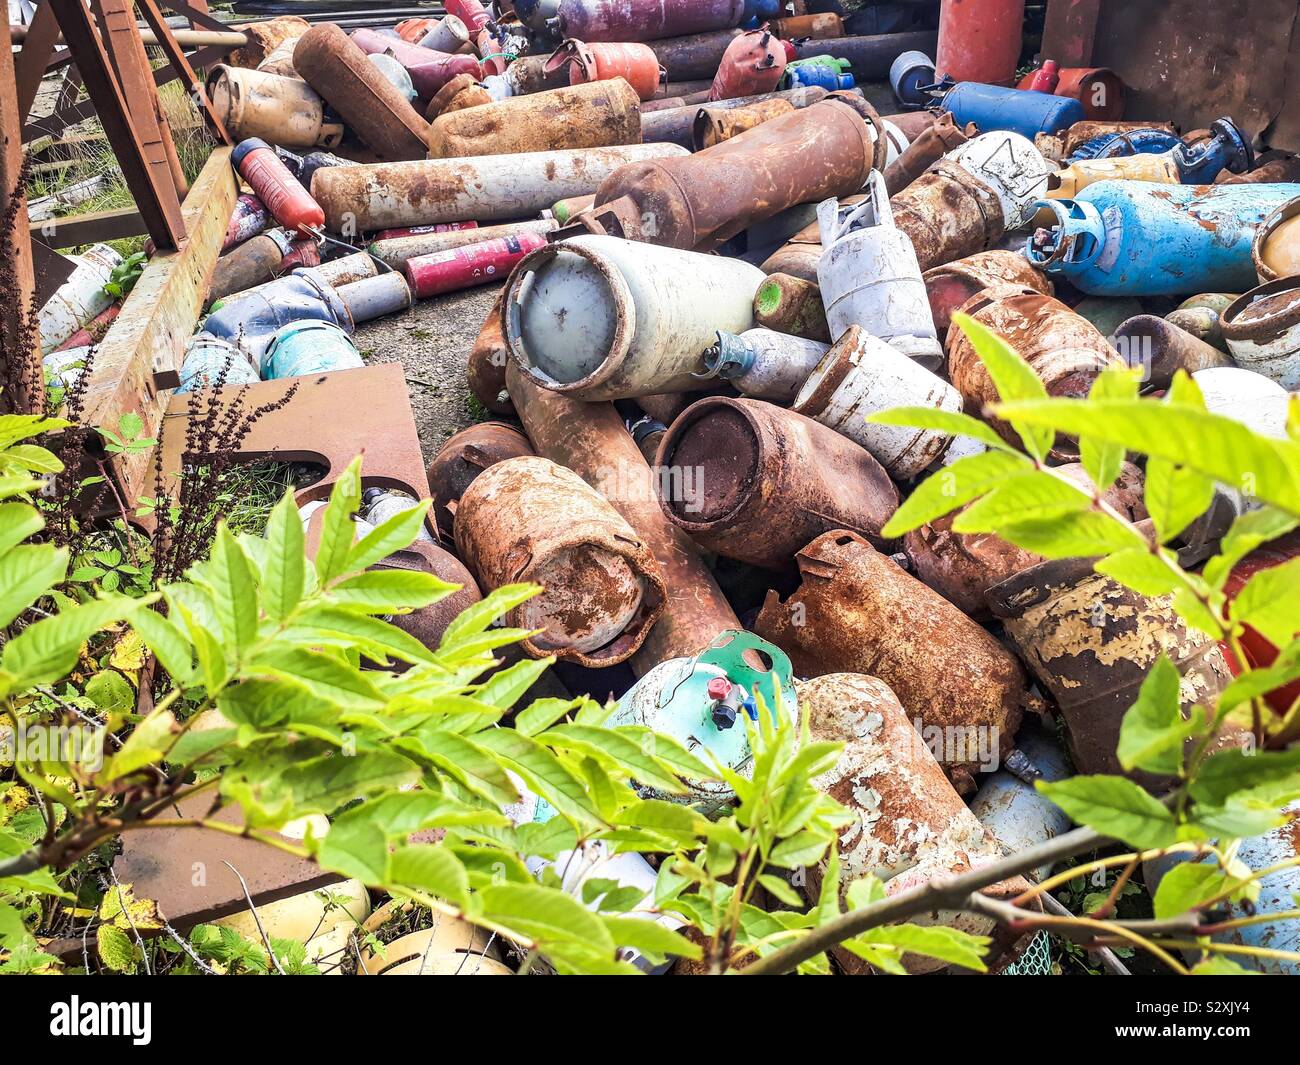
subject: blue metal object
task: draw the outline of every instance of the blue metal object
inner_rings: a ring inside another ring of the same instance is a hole
[[[514,7],[515,13],[524,24],[537,31],[545,31],[548,27],[548,22],[558,16],[559,0],[515,0]]]
[[[829,56],[817,56],[788,62],[780,84],[783,89],[802,87],[819,87],[832,91],[854,88],[855,84],[854,76],[849,71],[852,63],[847,59],[840,59]]]
[[[1283,913],[1296,909],[1295,897],[1300,891],[1300,868],[1291,865],[1260,879],[1260,896],[1249,909],[1240,902],[1225,905],[1229,919],[1238,919],[1256,914]],[[1215,942],[1290,952],[1300,952],[1300,921],[1281,918],[1275,921],[1243,926],[1211,936]],[[1296,822],[1292,821],[1263,835],[1244,839],[1236,856],[1254,872],[1293,861],[1297,858]],[[1243,967],[1274,975],[1300,975],[1300,964],[1293,960],[1234,954],[1231,958]],[[1150,860],[1144,864],[1144,876],[1148,889],[1154,895],[1163,876],[1180,863],[1189,860],[1186,856],[1174,854]],[[1300,814],[1300,802],[1295,802],[1282,811],[1294,817]],[[1202,861],[1213,862],[1212,855]]]
[[[176,390],[178,394],[208,387],[234,387],[258,382],[260,378],[246,354],[235,344],[206,332],[200,332],[189,340],[179,373],[180,383]]]
[[[959,128],[973,121],[981,132],[1002,131],[1016,132],[1031,140],[1039,133],[1053,134],[1087,118],[1083,104],[1078,99],[973,82],[959,82],[948,88],[941,101],[941,106],[951,112]]]
[[[756,28],[763,23],[776,18],[780,15],[782,6],[781,0],[745,0],[743,17],[740,24],[741,28],[748,29]]]
[[[286,326],[278,331],[267,348],[263,364],[264,377],[268,380],[315,374],[362,367],[364,362],[348,334],[332,323],[321,321],[299,321]]]
[[[1300,194],[1300,184],[1169,185],[1151,182],[1105,180],[1086,187],[1074,200],[1039,200],[1034,209],[1047,208],[1055,215],[1056,225],[1037,230],[1027,243],[1025,253],[1032,265],[1053,275],[1063,276],[1089,295],[1131,297],[1243,291],[1258,283],[1250,249],[1256,228],[1271,211]]]
[[[906,108],[917,109],[925,107],[933,102],[929,93],[923,90],[936,82],[935,63],[921,51],[908,51],[899,55],[891,65],[889,76],[891,86],[898,101]]]
[[[1212,138],[1195,145],[1183,144],[1173,150],[1174,163],[1178,166],[1184,184],[1209,184],[1225,169],[1233,173],[1244,173],[1254,166],[1254,154],[1248,139],[1230,118],[1222,118],[1211,125]]]
[[[1153,128],[1132,130],[1126,132],[1102,134],[1080,144],[1070,156],[1070,160],[1115,158],[1139,154],[1163,154],[1183,144],[1176,135],[1168,131]]]

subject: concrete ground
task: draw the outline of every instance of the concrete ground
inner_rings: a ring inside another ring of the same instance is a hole
[[[368,322],[357,329],[354,339],[366,363],[401,362],[404,368],[425,461],[432,459],[449,435],[489,416],[473,401],[467,386],[466,369],[468,356],[501,285],[497,283],[416,302],[408,312]]]

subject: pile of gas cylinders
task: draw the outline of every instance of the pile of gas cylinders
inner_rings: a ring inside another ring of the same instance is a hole
[[[522,652],[558,658],[555,675],[571,691],[619,699],[614,721],[661,729],[743,773],[751,760],[742,720],[779,696],[811,705],[816,736],[848,745],[826,784],[860,815],[841,843],[844,882],[876,872],[893,892],[937,874],[961,872],[1064,831],[1070,821],[1032,788],[1035,778],[1118,771],[1118,725],[1159,650],[1174,658],[1202,702],[1231,680],[1230,655],[1181,621],[1167,599],[1142,597],[1082,563],[1052,561],[940,520],[893,541],[881,529],[919,481],[985,445],[944,431],[869,424],[867,416],[902,405],[981,415],[997,393],[972,344],[949,323],[959,310],[1008,340],[1055,396],[1083,396],[1108,366],[1141,366],[1145,393],[1161,393],[1179,369],[1192,373],[1211,409],[1281,439],[1300,372],[1300,163],[1283,153],[1260,155],[1230,117],[1191,131],[1125,114],[1124,86],[1110,71],[1039,66],[1014,87],[931,59],[933,32],[848,36],[839,15],[796,15],[749,0],[517,0],[488,9],[476,0],[446,0],[447,14],[372,31],[277,18],[232,62],[211,71],[208,91],[237,143],[231,160],[244,184],[203,319],[186,356],[181,388],[339,371],[362,365],[351,336],[357,324],[470,285],[498,284],[499,296],[465,362],[471,391],[495,418],[454,435],[430,463],[431,540],[460,560],[480,592],[522,579],[545,589],[509,620],[535,632]],[[1234,518],[1256,504],[1226,484],[1183,536],[1188,557],[1207,558]],[[1141,468],[1128,462],[1106,501],[1134,522],[1145,520]],[[1249,842],[1239,857],[1258,868],[1295,857],[1295,841],[1280,831]],[[1289,536],[1246,558],[1229,584],[1295,557],[1300,542]],[[1254,923],[1223,935],[1298,950],[1297,925]],[[1300,881],[1294,867],[1270,876],[1257,909],[1290,909]],[[688,800],[708,811],[735,798],[718,783],[698,785]],[[1051,459],[1082,480],[1077,443],[1060,438]],[[888,80],[896,99],[883,115],[862,90]],[[1062,632],[1091,631],[1093,656],[1073,655]],[[626,854],[616,876],[644,881],[643,859]],[[1245,964],[1294,973],[1294,963],[1250,958]],[[1277,651],[1260,639],[1250,651],[1264,665]],[[1025,889],[1019,877],[995,888],[1012,897]],[[1296,693],[1269,695],[1281,714]]]

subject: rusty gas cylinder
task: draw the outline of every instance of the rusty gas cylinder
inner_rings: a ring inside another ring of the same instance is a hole
[[[843,19],[840,15],[832,13],[818,13],[775,18],[770,23],[771,29],[779,37],[785,40],[799,40],[811,38],[817,40],[838,38],[845,36]]]
[[[922,271],[972,255],[994,245],[1004,234],[1006,224],[1001,204],[994,190],[954,162],[945,159],[892,197],[895,224],[911,238]]]
[[[641,143],[639,100],[634,90],[622,78],[545,91],[441,115],[429,126],[428,145],[430,158],[499,155],[547,150],[578,149]]]
[[[630,164],[619,169],[599,185],[595,207],[581,217],[595,231],[685,249],[709,250],[755,224],[794,205],[857,192],[865,185],[873,169],[884,165],[888,146],[875,111],[861,98],[837,92],[806,108],[761,124],[748,133],[686,157]]]
[[[396,235],[388,236],[378,234],[367,250],[373,256],[395,269],[403,269],[412,258],[446,252],[470,245],[510,238],[519,238],[526,234],[543,237],[558,228],[558,223],[553,220],[543,219],[492,226],[479,227],[474,223],[467,223],[471,228],[452,228],[444,226],[416,227],[405,232],[393,231]]]
[[[1172,607],[1171,597],[1146,598],[1093,569],[1094,558],[1048,561],[1023,571],[989,590],[986,599],[1038,682],[1056,702],[1065,721],[1073,760],[1080,773],[1123,773],[1116,752],[1122,718],[1135,701],[1145,676],[1160,654],[1167,654],[1182,674],[1180,697],[1185,715],[1195,703],[1209,707],[1231,678],[1223,653],[1212,639],[1187,625]],[[1159,782],[1152,774],[1134,773],[1133,778],[1149,786]]]
[[[383,161],[411,160],[424,157],[429,126],[414,110],[406,99],[382,74],[355,43],[334,23],[315,25],[305,33],[294,50],[294,65],[301,75],[342,117],[349,129]]]
[[[784,569],[809,540],[831,529],[850,528],[881,544],[880,530],[897,507],[899,494],[883,468],[864,448],[811,419],[762,401],[714,396],[697,401],[673,421],[660,446],[656,466],[675,472],[676,478],[658,486],[663,513],[705,549],[767,569]]]
[[[948,153],[962,147],[976,132],[976,128],[972,123],[964,128],[958,126],[949,112],[941,112],[925,130],[911,140],[908,145],[884,171],[885,186],[890,196],[894,196],[913,183]]]
[[[754,297],[754,316],[756,324],[777,331],[829,344],[831,337],[820,290],[816,283],[786,274],[776,273],[770,275],[759,288]]]
[[[991,587],[1045,560],[1042,556],[1014,545],[992,533],[959,533],[952,530],[958,511],[913,530],[905,535],[903,545],[915,575],[970,617],[982,620],[990,616],[985,594]],[[1142,497],[1142,472],[1131,463],[1124,462],[1116,482],[1103,493],[1103,499],[1128,521],[1137,521],[1147,517]],[[1055,471],[1086,487],[1091,483],[1082,464],[1072,463],[1057,467]]]
[[[1050,396],[1065,398],[1085,398],[1097,377],[1107,368],[1124,366],[1122,358],[1091,323],[1057,300],[1034,289],[1008,286],[984,290],[963,304],[960,310],[1001,337],[1030,365]],[[967,411],[976,414],[999,401],[996,386],[968,338],[958,329],[950,329],[947,340],[948,377],[964,398]],[[1059,436],[1053,451],[1054,457],[1068,459],[1077,457],[1077,442]],[[990,419],[990,423],[1007,441],[1018,445],[1019,437],[1007,423]]]
[[[476,76],[469,74],[460,74],[447,82],[432,96],[425,110],[425,118],[429,123],[445,112],[453,110],[450,105],[463,91],[476,89],[481,93],[481,97],[475,97],[475,105],[491,103],[491,96],[480,86]]]
[[[575,37],[587,41],[653,40],[701,33],[737,26],[743,18],[744,0],[626,0],[620,3],[590,3],[585,0],[560,0],[558,8],[558,31],[565,38]]]
[[[806,281],[816,285],[818,281],[817,268],[824,250],[819,241],[793,240],[781,246],[759,266],[764,273],[774,276],[780,274]]]
[[[770,591],[752,630],[788,652],[799,676],[814,677],[837,672],[859,672],[880,678],[896,693],[923,737],[937,734],[945,738],[938,758],[960,793],[973,791],[976,772],[992,772],[1012,746],[1026,697],[1026,676],[1015,656],[976,623],[858,535],[841,529],[820,535],[795,556],[803,582],[784,602],[776,591]]]
[[[588,44],[578,40],[567,40],[546,61],[545,70],[566,70],[571,85],[622,78],[628,82],[637,93],[640,100],[647,101],[654,97],[660,87],[664,72],[654,51],[644,43],[621,43],[609,42]]]
[[[479,61],[474,56],[439,53],[427,48],[400,41],[395,41],[390,37],[373,30],[362,28],[352,32],[351,39],[365,54],[375,56],[386,55],[392,57],[406,72],[417,95],[424,100],[429,100],[451,80],[461,75],[480,76],[482,72]]]
[[[696,152],[711,147],[765,122],[783,115],[796,109],[789,100],[775,97],[741,107],[729,108],[700,107],[693,123],[692,141]]]
[[[883,880],[887,897],[936,877],[955,876],[992,863],[1003,857],[995,836],[980,823],[949,782],[923,734],[917,732],[906,709],[889,685],[877,677],[851,673],[835,673],[796,683],[799,704],[808,708],[811,740],[844,745],[835,766],[816,779],[815,785],[848,808],[855,820],[839,832],[841,895],[854,882],[870,875]],[[958,911],[940,911],[938,922],[976,935],[992,931],[990,918]],[[1018,875],[984,890],[990,897],[1007,899],[1028,889],[1028,883]],[[842,969],[851,975],[870,972],[868,964],[842,947],[833,952]],[[804,890],[811,904],[818,900],[825,872],[824,862],[809,870]],[[912,973],[933,972],[944,967],[943,961],[906,954],[903,965]]]
[[[1269,214],[1256,230],[1252,246],[1252,255],[1258,277],[1262,283],[1300,274],[1300,197],[1284,203]]]
[[[722,58],[710,89],[709,98],[712,102],[763,93],[775,90],[785,70],[787,59],[783,44],[769,29],[761,28],[742,33],[730,42]]]
[[[520,457],[501,462],[484,471],[467,489],[457,509],[455,535],[458,551],[487,590],[519,582],[540,584],[544,591],[507,615],[510,625],[541,632],[522,641],[523,650],[535,658],[552,654],[595,669],[624,661],[640,646],[663,611],[666,589],[658,564],[646,545],[606,499],[574,473],[542,457]]]
[[[1167,389],[1179,368],[1189,373],[1215,367],[1236,365],[1230,356],[1169,321],[1154,315],[1137,315],[1122,322],[1111,336],[1110,341],[1128,366],[1143,370],[1141,381],[1146,389]]]
[[[259,285],[290,269],[284,262],[294,248],[294,235],[288,230],[277,228],[253,237],[217,260],[208,294],[208,304],[230,295]],[[312,266],[319,262],[318,254],[313,262],[290,264]],[[314,242],[306,242],[314,249]]]
[[[232,139],[239,141],[252,137],[262,138],[285,148],[335,147],[343,139],[342,123],[326,121],[322,98],[301,80],[219,64],[208,73],[205,90]]]
[[[949,327],[952,313],[984,289],[1005,285],[1034,289],[1048,296],[1054,295],[1054,287],[1047,275],[1031,266],[1024,256],[1012,251],[990,249],[928,270],[923,275],[936,329],[941,337],[945,336]]]
[[[513,416],[514,409],[506,389],[506,369],[511,359],[505,341],[501,314],[502,296],[499,292],[485,319],[468,358],[467,367],[467,381],[470,392],[490,412],[505,416]]]
[[[441,534],[450,542],[453,538],[455,512],[461,498],[470,485],[486,469],[507,459],[535,455],[527,438],[515,428],[500,422],[484,422],[467,427],[449,438],[428,465],[427,477],[430,494],[433,499],[431,512]]]
[[[372,566],[372,570],[402,570],[431,574],[448,583],[458,585],[458,590],[435,603],[406,613],[387,616],[385,620],[417,639],[432,652],[437,649],[448,626],[465,610],[481,599],[479,589],[468,569],[452,554],[428,541],[417,539],[407,547],[397,551]]]

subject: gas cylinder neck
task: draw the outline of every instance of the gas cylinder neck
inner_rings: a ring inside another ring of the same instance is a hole
[[[703,354],[706,372],[696,376],[705,377],[720,377],[727,380],[733,380],[746,374],[754,365],[756,354],[751,344],[741,336],[725,332],[719,330],[717,342],[706,349]]]
[[[1180,144],[1172,150],[1171,155],[1184,184],[1209,184],[1225,169],[1233,173],[1243,173],[1253,165],[1253,151],[1242,131],[1227,117],[1214,122],[1211,127],[1213,136],[1210,140],[1194,145]]]
[[[1031,264],[1040,269],[1050,271],[1087,266],[1097,258],[1106,242],[1106,228],[1100,213],[1093,204],[1079,200],[1038,200],[1029,211],[1030,215],[1043,208],[1051,210],[1056,218],[1056,225],[1040,228],[1026,241],[1025,253]]]

